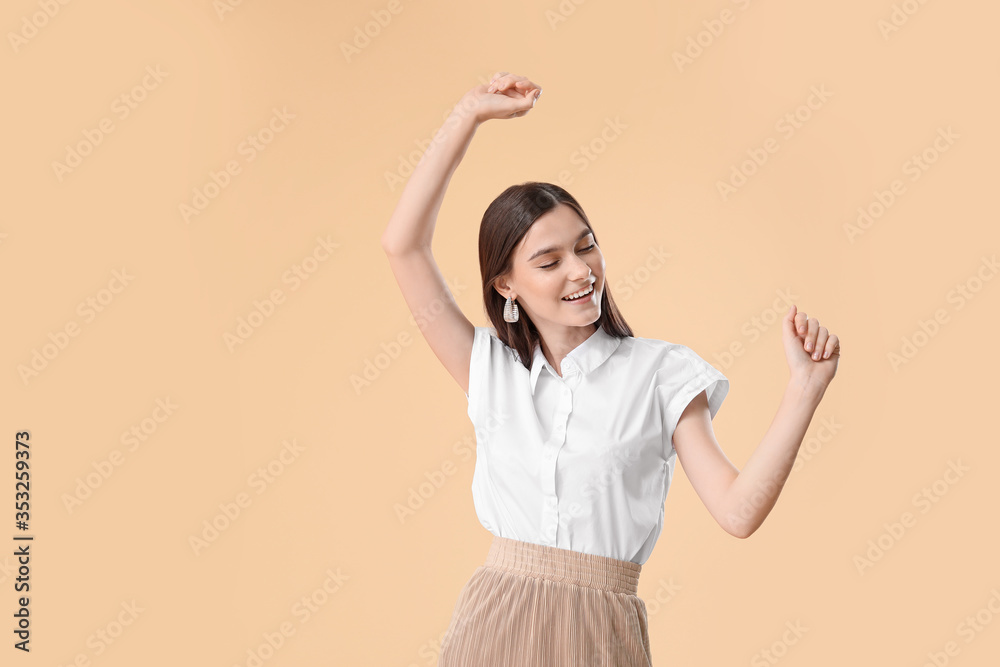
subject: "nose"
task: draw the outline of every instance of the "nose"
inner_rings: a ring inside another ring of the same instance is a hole
[[[591,276],[592,272],[588,263],[582,258],[576,257],[573,263],[571,263],[568,275],[570,280],[579,281],[587,279]]]

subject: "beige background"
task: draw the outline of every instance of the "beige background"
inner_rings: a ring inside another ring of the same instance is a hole
[[[436,258],[468,318],[484,325],[476,242],[484,208],[508,185],[529,180],[560,182],[579,198],[596,226],[617,300],[637,335],[686,343],[730,377],[733,389],[714,423],[719,441],[738,468],[748,459],[773,418],[787,375],[777,322],[783,292],[842,339],[844,355],[774,512],[750,540],[735,540],[714,523],[678,467],[661,538],[641,577],[656,665],[923,665],[930,657],[964,667],[991,665],[1000,651],[995,410],[999,284],[989,260],[997,255],[997,4],[985,2],[523,2],[307,2],[221,1],[11,0],[2,9],[5,148],[0,246],[3,293],[2,472],[3,542],[0,575],[4,665],[432,665],[460,588],[484,559],[491,537],[476,521],[471,494],[474,442],[463,394],[418,335],[378,242],[420,148],[463,92],[502,69],[527,75],[545,90],[527,117],[481,126],[446,195],[437,226]],[[15,433],[31,432],[31,653],[13,650]],[[716,187],[765,143],[778,149],[726,199]],[[853,238],[846,229],[897,179],[902,188],[884,214]],[[239,169],[196,216],[180,212],[230,161]],[[258,308],[268,311],[237,345],[226,342]],[[396,509],[422,490],[423,504],[401,520]],[[70,149],[87,149],[76,168],[58,173]],[[803,120],[790,136],[778,122],[797,111]],[[223,529],[199,547],[191,545],[213,521]],[[260,134],[262,151],[248,151],[247,136]],[[901,365],[906,340],[917,347]],[[652,249],[671,256],[657,267]],[[911,161],[927,152],[926,171]]]

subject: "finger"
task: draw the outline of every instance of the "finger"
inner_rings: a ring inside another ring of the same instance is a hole
[[[517,115],[520,116],[524,115],[535,106],[536,97],[532,95],[518,100],[517,108]]]
[[[502,71],[498,71],[498,72],[494,74],[488,87],[487,92],[491,93],[497,90],[498,82],[504,77],[510,73]]]
[[[829,358],[834,354],[840,355],[840,347],[839,338],[835,335],[831,335],[827,341],[824,356],[825,360]]]
[[[491,85],[490,92],[498,91],[503,91],[511,85],[515,79],[525,77],[517,77],[514,75],[504,72],[501,76],[496,79]]]
[[[508,74],[497,81],[498,90],[507,90],[512,88],[517,89],[517,84],[524,82],[528,82],[530,83],[527,77],[510,74]]]
[[[541,96],[542,89],[532,82],[526,80],[517,82],[516,85],[517,89],[534,100]]]
[[[807,322],[807,332],[805,336],[805,350],[812,353],[815,348],[816,337],[818,333],[819,324],[817,318],[809,318]]]
[[[783,325],[786,335],[796,336],[796,328],[794,323],[796,306],[793,303],[789,308],[783,320]]]
[[[540,93],[540,89],[522,76],[521,80],[511,82],[509,86],[498,92],[503,92],[510,97],[516,100],[525,102],[524,109],[529,109],[533,107],[535,101]]]
[[[541,89],[535,84],[526,80],[524,81],[519,81],[515,83],[515,88],[516,92],[523,94],[526,99],[530,99],[533,105],[541,94]]]
[[[819,327],[812,357],[814,361],[819,361],[824,351],[825,347],[828,341],[829,333],[827,327]]]
[[[796,315],[795,320],[796,330],[799,336],[804,336],[807,330],[807,323],[808,317],[805,312],[799,311]]]
[[[505,103],[505,118],[513,118],[523,116],[534,107],[534,97],[524,97],[512,95],[506,95],[509,101]]]

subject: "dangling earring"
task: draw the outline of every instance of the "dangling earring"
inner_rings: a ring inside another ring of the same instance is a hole
[[[504,308],[503,318],[507,322],[517,322],[519,318],[519,309],[517,303],[511,300],[510,296],[508,296]]]

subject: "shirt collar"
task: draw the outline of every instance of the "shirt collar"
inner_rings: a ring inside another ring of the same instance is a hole
[[[621,343],[621,338],[609,335],[600,324],[597,330],[588,338],[568,353],[560,363],[564,374],[578,368],[581,374],[586,375],[606,361]],[[558,376],[545,357],[540,344],[536,344],[534,349],[530,376],[532,396],[534,395],[537,379],[545,366],[554,376]]]

